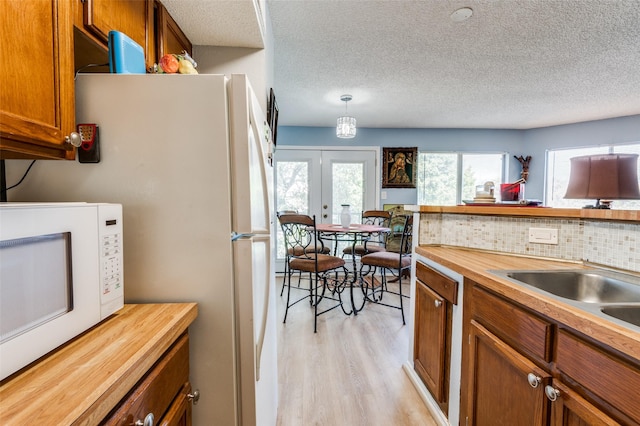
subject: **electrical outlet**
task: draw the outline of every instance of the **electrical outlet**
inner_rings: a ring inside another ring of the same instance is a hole
[[[532,243],[547,244],[558,245],[558,229],[552,228],[529,228],[529,242]]]

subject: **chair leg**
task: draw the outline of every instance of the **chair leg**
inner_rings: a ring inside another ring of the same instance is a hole
[[[399,278],[398,282],[399,286],[399,289],[398,294],[399,292],[400,307],[403,325],[406,325],[404,311],[403,305],[402,284],[402,277],[403,273],[401,270],[399,273]]]
[[[280,295],[282,298],[282,294],[283,296],[286,280],[287,282],[286,277],[288,276],[289,272],[288,260],[285,259],[285,268],[284,275],[285,279],[283,279],[283,281]]]
[[[288,314],[288,310],[290,306],[290,299],[291,287],[290,283],[291,279],[291,270],[289,269],[285,279],[287,282],[287,298],[285,312],[283,323],[286,323],[287,316]],[[283,282],[283,286],[282,290],[284,290],[284,279]]]

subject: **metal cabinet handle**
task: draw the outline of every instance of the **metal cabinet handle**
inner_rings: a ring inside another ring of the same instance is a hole
[[[536,388],[538,387],[542,380],[541,377],[534,375],[536,374],[530,373],[527,376],[528,383],[529,383],[531,387]]]
[[[434,304],[436,308],[438,308],[442,305],[442,301],[440,300],[434,300]]]
[[[140,420],[137,420],[134,424],[134,426],[154,426],[154,417],[153,413],[150,412],[145,416],[144,421]]]
[[[65,137],[65,142],[70,144],[75,147],[80,147],[82,143],[82,139],[79,133],[75,132],[71,132],[68,136]]]
[[[325,211],[328,207],[329,206],[325,204],[324,206],[323,204],[323,209],[325,209]]]
[[[558,396],[560,395],[560,391],[557,389],[549,385],[548,384],[545,388],[545,393],[548,399],[553,402],[557,400]]]
[[[200,397],[200,393],[197,389],[191,393],[189,393],[188,392],[187,397],[189,400],[193,405],[197,405],[198,402]]]

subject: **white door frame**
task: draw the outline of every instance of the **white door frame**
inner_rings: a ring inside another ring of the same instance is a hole
[[[344,146],[301,146],[288,145],[276,148],[279,151],[345,151],[353,152],[362,151],[373,152],[375,164],[374,167],[374,177],[375,187],[373,193],[373,204],[377,209],[380,204],[380,194],[381,170],[380,166],[381,148],[378,146],[360,146],[356,147]],[[276,270],[279,271],[283,270],[282,264],[282,259],[276,259]],[[319,212],[321,211],[319,201],[315,209]],[[274,223],[278,223],[274,213]],[[321,217],[318,217],[318,222],[322,222]],[[275,187],[275,172],[274,174],[274,189]],[[316,173],[320,173],[320,169],[314,172]]]

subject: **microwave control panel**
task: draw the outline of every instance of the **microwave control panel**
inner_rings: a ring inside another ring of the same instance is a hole
[[[123,259],[122,214],[120,205],[100,205],[98,217],[100,229],[99,237],[100,241],[101,292],[102,316],[103,318],[120,309],[123,305],[124,288],[123,277]]]

